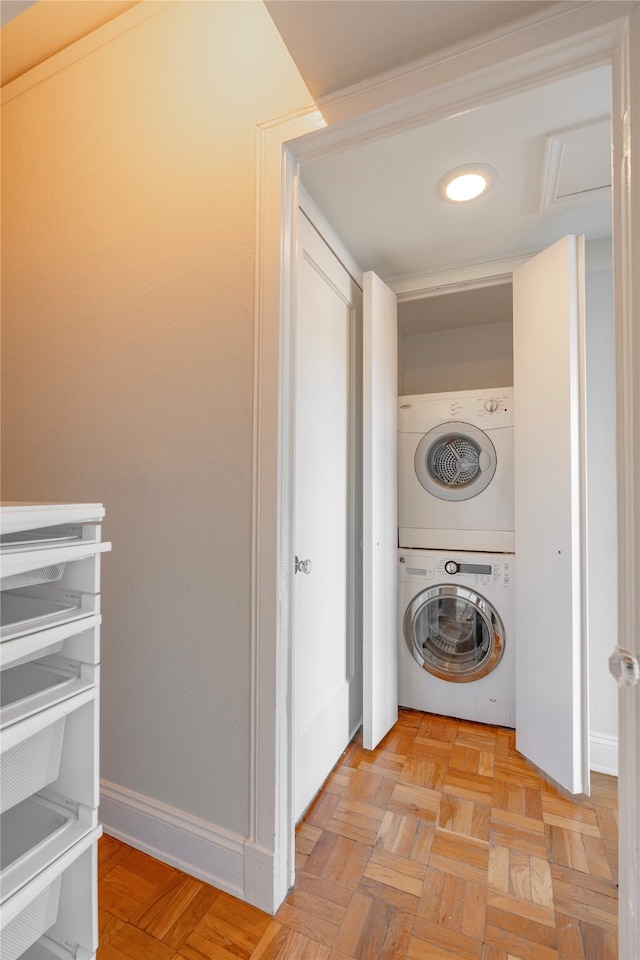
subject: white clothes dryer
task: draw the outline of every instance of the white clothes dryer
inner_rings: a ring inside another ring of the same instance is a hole
[[[452,717],[511,727],[515,726],[515,684],[514,591],[515,559],[513,554],[479,554],[449,551],[401,551],[398,564],[399,599],[398,661],[399,705]]]
[[[514,550],[513,419],[513,388],[499,388],[491,390],[400,397],[398,403],[398,512],[399,546],[407,548],[448,549],[509,552]]]

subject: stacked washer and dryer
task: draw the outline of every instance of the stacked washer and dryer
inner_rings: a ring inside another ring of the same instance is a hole
[[[513,389],[501,389],[400,397],[398,414],[399,642],[399,705],[453,717],[506,726],[515,725],[513,414]]]

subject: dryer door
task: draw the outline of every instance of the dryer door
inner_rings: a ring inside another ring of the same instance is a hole
[[[433,586],[419,593],[408,606],[404,620],[404,636],[412,655],[421,666],[435,677],[452,682],[467,682],[477,680],[494,670],[502,657],[505,643],[504,626],[496,610],[484,597],[464,586],[447,584]]]
[[[446,422],[435,427],[423,437],[417,446],[414,461],[416,475],[423,488],[437,498],[449,501],[460,501],[470,499],[482,492],[490,483],[496,471],[497,459],[494,445],[483,431],[466,422]]]

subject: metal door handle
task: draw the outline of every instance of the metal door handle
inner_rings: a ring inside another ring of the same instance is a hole
[[[310,559],[300,560],[296,555],[295,560],[295,573],[302,573],[308,575],[311,573],[312,567],[312,563]]]

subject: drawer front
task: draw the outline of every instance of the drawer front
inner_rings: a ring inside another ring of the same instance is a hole
[[[36,586],[20,589],[3,591],[0,600],[0,642],[4,644],[30,634],[58,627],[83,619],[100,615],[100,594],[74,591],[52,585]]]
[[[0,874],[0,903],[4,903],[69,849],[91,832],[97,825],[97,811],[88,811],[52,801],[41,795],[36,795],[16,805],[2,815],[2,870]]]
[[[0,924],[4,960],[16,960],[22,956],[27,960],[67,957],[93,957],[98,945],[97,910],[97,841],[102,832],[102,827],[95,827],[11,897],[4,902]]]
[[[0,514],[0,533],[5,534],[10,534],[69,524],[98,524],[105,518],[105,509],[102,503],[83,504],[67,504],[15,503],[13,504],[3,504]]]
[[[0,590],[14,590],[46,583],[56,583],[67,589],[98,594],[100,582],[100,555],[110,550],[112,544],[96,541],[79,540],[71,544],[48,547],[21,549],[6,547],[1,550],[2,576],[0,580]]]
[[[99,803],[98,780],[98,681],[91,688],[20,721],[5,727],[2,734],[0,758],[0,780],[3,789],[0,808],[3,812],[33,794],[44,790],[51,799],[59,798],[91,808],[97,808]]]
[[[62,875],[58,876],[27,905],[24,910],[2,929],[2,947],[5,960],[16,960],[44,934],[55,922],[57,917],[62,879]]]
[[[64,701],[96,686],[98,673],[98,667],[64,657],[51,655],[38,659],[33,659],[0,672],[1,705],[0,710],[0,729],[4,729],[39,712]]]
[[[99,664],[99,626],[101,622],[100,614],[78,619],[62,625],[26,634],[0,643],[0,670],[10,669],[15,666],[55,654],[88,663]]]

